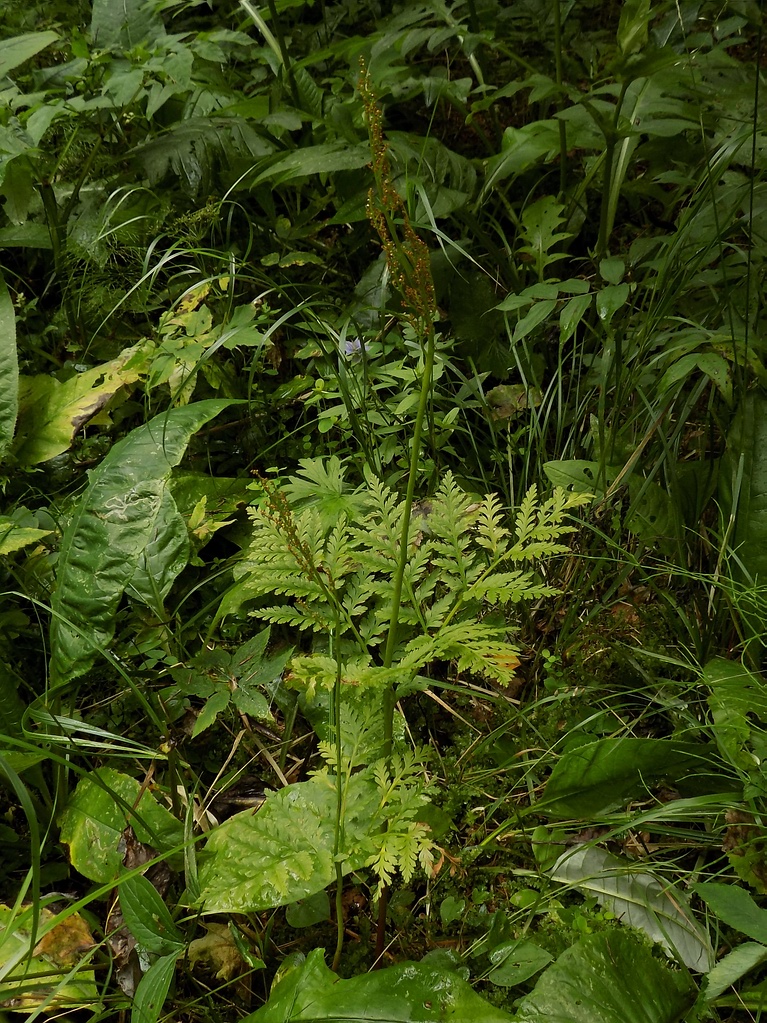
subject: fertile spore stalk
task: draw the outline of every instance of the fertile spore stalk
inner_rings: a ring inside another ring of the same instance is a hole
[[[384,667],[391,667],[397,642],[397,633],[403,581],[408,558],[408,541],[424,424],[431,389],[434,362],[436,302],[428,248],[412,227],[405,204],[393,185],[382,127],[382,112],[376,100],[365,64],[362,60],[359,89],[364,104],[372,155],[372,169],[376,183],[368,192],[367,216],[379,235],[386,259],[391,281],[401,294],[404,316],[421,342],[423,354],[423,370],[418,408],[413,428],[405,503],[399,546],[399,559],[395,570],[391,614],[383,660]],[[388,683],[383,694],[384,752],[387,762],[391,760],[395,696],[393,683]],[[379,962],[384,949],[388,889],[383,887],[380,895],[376,953]]]

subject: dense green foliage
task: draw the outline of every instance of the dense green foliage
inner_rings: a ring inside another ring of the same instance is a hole
[[[761,1010],[767,991],[765,578],[767,570],[767,158],[762,5],[756,0],[410,0],[100,1],[5,3],[0,42],[0,1017],[78,1010],[97,1018],[293,1021],[722,1020]]]

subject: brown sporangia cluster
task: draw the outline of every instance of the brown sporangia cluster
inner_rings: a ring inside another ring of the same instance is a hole
[[[426,245],[413,229],[405,204],[393,184],[388,156],[388,146],[383,136],[382,111],[376,99],[365,63],[361,58],[358,86],[364,105],[372,156],[372,168],[376,184],[368,191],[367,216],[380,238],[392,282],[402,295],[404,309],[416,333],[422,336],[431,329],[436,312],[436,302],[428,249]]]

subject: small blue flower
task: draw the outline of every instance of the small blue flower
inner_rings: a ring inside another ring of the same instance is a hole
[[[354,361],[358,361],[367,349],[367,347],[359,337],[345,338],[343,345],[343,354]]]

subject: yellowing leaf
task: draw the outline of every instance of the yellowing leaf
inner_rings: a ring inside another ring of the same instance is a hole
[[[28,527],[21,527],[9,517],[0,516],[0,555],[5,556],[36,542],[44,536],[49,535],[51,531]]]
[[[192,966],[199,964],[209,969],[220,980],[230,980],[241,972],[245,964],[236,946],[228,925],[216,923],[206,923],[207,934],[203,937],[195,939],[188,946],[188,960]]]
[[[30,947],[31,939],[32,910],[28,906],[18,912],[0,904],[0,975],[4,975],[0,990],[0,1009],[10,1009],[17,1012],[32,1012],[44,1006],[46,1011],[81,1008],[98,1009],[98,994],[93,970],[86,967],[77,970],[77,966],[95,943],[84,919],[75,913],[52,926],[57,916],[45,907],[41,910],[36,934],[42,935],[32,951]]]
[[[20,465],[34,465],[48,460],[68,450],[76,433],[100,412],[120,388],[135,382],[140,374],[140,368],[132,358],[137,350],[133,348],[125,351],[115,360],[78,374],[63,383],[48,374],[19,378],[19,410],[16,435],[12,447],[13,454]]]

